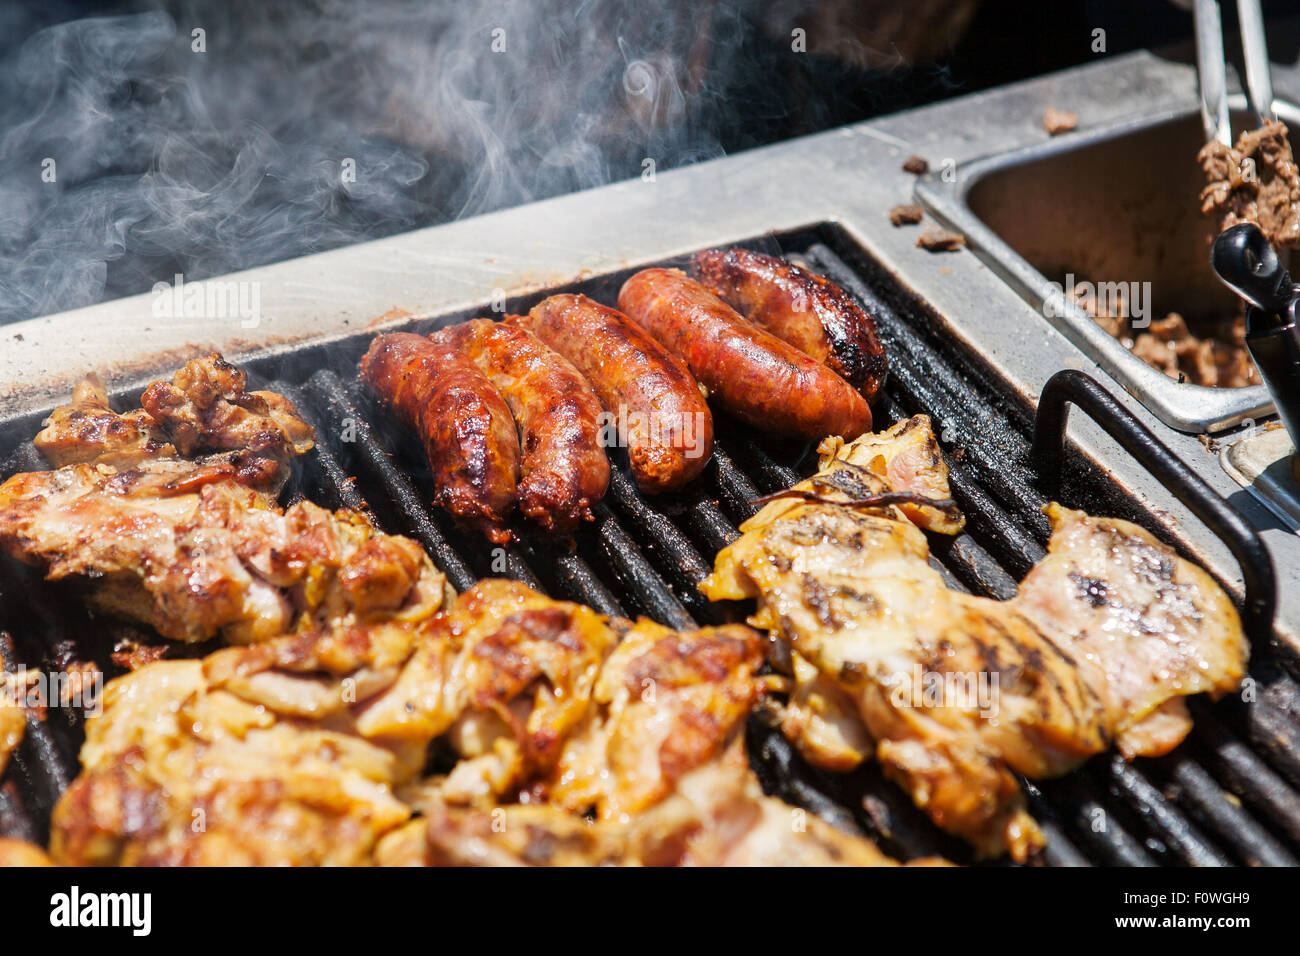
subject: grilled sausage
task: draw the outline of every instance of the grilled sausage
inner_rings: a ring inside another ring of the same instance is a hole
[[[525,329],[485,319],[475,319],[434,333],[433,340],[456,349],[477,366],[503,395],[518,425],[522,455],[518,498],[520,510],[548,530],[571,532],[581,519],[591,519],[591,507],[605,494],[609,479],[609,463],[599,440],[601,406],[589,383],[571,363]]]
[[[712,416],[698,385],[684,363],[623,314],[581,295],[558,295],[547,298],[532,309],[528,316],[517,316],[508,321],[526,328],[574,364],[588,379],[609,415],[615,416],[618,440],[627,450],[635,480],[640,488],[650,494],[679,489],[702,471],[712,452]]]
[[[377,336],[361,363],[360,378],[409,426],[418,431],[435,480],[435,502],[466,523],[481,528],[494,542],[505,543],[511,537],[502,525],[514,507],[520,468],[520,448],[514,420],[506,403],[482,371],[451,348],[415,334],[393,333]]]
[[[888,369],[885,352],[878,338],[872,317],[843,289],[823,277],[808,272],[784,260],[739,248],[700,252],[691,259],[691,274],[748,319],[832,369],[871,400],[884,383]]]
[[[619,293],[619,308],[682,359],[724,408],[749,424],[775,432],[817,440],[831,434],[853,439],[871,428],[870,408],[862,395],[830,369],[740,316],[701,284],[677,270],[646,269],[629,278]]]

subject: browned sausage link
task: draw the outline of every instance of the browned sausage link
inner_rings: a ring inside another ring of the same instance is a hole
[[[502,525],[514,507],[520,467],[520,449],[514,421],[507,404],[485,375],[455,350],[415,334],[393,333],[377,336],[361,363],[360,376],[404,423],[416,430],[421,438],[435,482],[435,502],[461,520],[482,529],[494,542],[504,543],[511,538]]]
[[[526,328],[574,364],[588,379],[609,415],[615,418],[618,441],[625,447],[639,488],[651,494],[679,489],[702,471],[713,450],[712,416],[696,381],[684,363],[623,314],[581,295],[556,295],[543,300],[527,315],[509,320]]]
[[[681,358],[724,408],[750,424],[774,432],[816,439],[831,435],[853,438],[871,428],[871,410],[862,395],[827,367],[740,316],[733,309],[699,283],[676,270],[648,269],[633,275],[623,286],[619,296],[620,309]]]
[[[452,346],[481,369],[503,395],[518,425],[522,451],[519,508],[544,528],[564,532],[572,531],[581,519],[591,519],[591,507],[604,496],[609,480],[609,463],[599,440],[601,406],[590,385],[572,364],[522,327],[478,318],[436,333],[433,340]]]
[[[746,317],[831,368],[871,400],[885,382],[888,368],[885,352],[877,336],[874,320],[847,292],[825,278],[806,271],[782,259],[738,248],[701,252],[692,258],[691,271],[703,284]]]

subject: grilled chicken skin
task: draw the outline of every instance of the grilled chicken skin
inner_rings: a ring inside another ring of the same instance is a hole
[[[59,863],[178,864],[366,863],[379,836],[405,822],[412,810],[397,792],[416,783],[431,741],[442,736],[461,759],[450,779],[437,781],[439,797],[472,801],[511,796],[532,776],[546,774],[568,732],[581,718],[604,656],[619,637],[604,618],[582,605],[553,601],[517,582],[488,579],[460,596],[444,613],[417,621],[390,618],[294,633],[253,645],[222,649],[199,661],[157,661],[107,685],[102,714],[88,720],[81,774],[55,809],[51,850]],[[203,828],[192,828],[194,810],[202,810]]]
[[[284,511],[222,473],[205,476],[203,466],[166,458],[129,471],[86,465],[68,466],[53,472],[22,473],[0,485],[0,551],[45,570],[49,580],[80,578],[89,582],[89,602],[100,610],[149,625],[165,637],[190,643],[221,635],[236,644],[268,639],[301,624],[365,620],[372,615],[401,613],[416,618],[434,613],[443,599],[445,579],[414,540],[377,533],[362,514],[347,511],[329,512],[304,500]]]
[[[506,321],[525,327],[574,364],[587,377],[607,412],[616,416],[617,440],[626,447],[634,478],[641,489],[650,494],[677,490],[699,474],[712,454],[712,417],[700,388],[686,366],[629,318],[582,295],[557,295],[545,299],[524,316],[514,316]]]
[[[784,260],[737,247],[700,252],[691,258],[691,274],[748,319],[832,369],[871,400],[883,385],[889,369],[884,349],[878,338],[873,318],[839,286]]]
[[[754,675],[763,659],[762,638],[749,628],[737,625],[678,632],[644,619],[636,623],[605,662],[594,689],[584,723],[570,736],[543,791],[550,802],[576,813],[594,812],[599,820],[624,820],[663,799],[686,773],[710,761],[743,732],[744,722],[759,699],[760,684]]]
[[[604,495],[609,483],[609,463],[599,439],[601,406],[590,384],[570,362],[524,328],[485,319],[475,319],[439,331],[430,338],[457,351],[485,374],[505,399],[519,428],[521,455],[521,476],[518,486],[519,509],[545,529],[565,533],[573,532],[581,521],[592,519],[591,509]]]
[[[164,458],[210,456],[204,459],[227,469],[231,478],[275,497],[288,477],[288,461],[312,449],[315,435],[286,398],[273,392],[247,392],[245,374],[215,353],[186,363],[169,382],[157,381],[144,390],[142,408],[119,414],[111,410],[103,383],[93,375],[75,388],[72,403],[56,408],[33,443],[55,467],[76,464],[99,465],[127,469]]]
[[[871,505],[869,495],[833,488],[856,452],[849,444],[824,457],[818,479],[795,486],[822,499],[774,501],[742,526],[743,537],[722,552],[703,589],[712,599],[758,598],[758,612],[750,621],[781,636],[811,668],[796,674],[789,730],[811,734],[800,746],[808,758],[839,770],[871,754],[940,826],[967,839],[983,854],[1009,853],[1022,860],[1042,844],[1042,835],[1026,810],[1015,772],[1033,778],[1061,775],[1117,741],[1129,755],[1164,753],[1189,730],[1180,699],[1189,694],[1232,692],[1243,674],[1249,649],[1232,603],[1209,577],[1131,523],[1050,507],[1054,530],[1048,557],[1025,578],[1019,597],[1005,603],[949,590],[930,564],[926,538],[896,504]],[[872,437],[874,469],[847,469],[876,495],[890,494],[890,443]],[[850,703],[865,733],[843,729]],[[901,437],[929,423],[916,418],[898,430]],[[925,483],[941,490],[933,474]]]
[[[295,454],[303,454],[312,447],[314,437],[309,426],[299,418],[291,403],[278,393],[246,391],[246,373],[214,353],[204,358],[188,362],[174,376],[172,382],[156,381],[146,389],[141,398],[142,407],[169,435],[181,455],[189,456],[210,452],[238,450],[287,459]]]
[[[89,602],[99,610],[148,625],[172,640],[198,642],[219,635],[236,644],[263,640],[294,630],[365,622],[384,616],[416,621],[437,611],[444,597],[445,579],[415,541],[377,533],[361,513],[330,512],[304,501],[282,511],[275,503],[293,458],[314,446],[311,430],[282,395],[245,391],[245,375],[215,354],[187,363],[170,382],[156,382],[143,393],[144,408],[121,416],[110,410],[102,385],[90,380],[78,388],[72,403],[54,412],[35,442],[53,462],[74,462],[50,471],[19,473],[0,485],[0,552],[45,570],[49,580],[82,579],[88,584]]]
[[[495,543],[506,543],[510,537],[503,525],[515,507],[520,468],[520,448],[515,422],[503,398],[481,370],[453,348],[413,334],[393,333],[376,337],[360,364],[360,377],[400,419],[419,434],[434,479],[436,503],[462,521],[482,529]]]
[[[743,317],[702,284],[676,270],[646,269],[631,276],[619,291],[619,309],[685,362],[691,372],[721,406],[745,422],[766,431],[818,440],[828,435],[856,437],[871,427],[871,409],[861,394],[829,368]]]
[[[582,605],[552,600],[514,581],[486,580],[463,594],[438,624],[457,653],[448,665],[448,699],[456,720],[450,726],[448,741],[462,759],[439,788],[443,799],[459,803],[490,801],[501,795],[512,795],[528,782],[549,773],[558,759],[564,742],[585,717],[602,664],[618,640],[618,633],[601,615]]]
[[[438,805],[428,808],[425,816],[383,838],[375,854],[380,865],[441,866],[897,866],[866,839],[843,832],[814,816],[763,794],[738,741],[721,756],[685,774],[664,801],[629,819],[589,821],[549,804],[522,804],[483,810]]]
[[[407,821],[411,810],[392,795],[392,788],[419,772],[427,739],[361,733],[357,720],[371,707],[399,710],[407,700],[400,675],[412,642],[410,631],[388,625],[348,631],[332,650],[339,656],[317,655],[318,673],[294,665],[291,637],[283,645],[228,649],[206,660],[158,661],[107,684],[102,714],[88,719],[81,773],[55,807],[51,825],[50,853],[59,865],[287,865],[356,864],[368,862],[377,837]],[[264,665],[267,651],[287,652],[276,670]],[[248,673],[242,673],[239,656],[254,655]],[[351,672],[337,665],[357,664]]]
[[[26,730],[27,712],[25,708],[29,697],[29,683],[37,678],[37,671],[27,670],[16,673],[5,673],[0,670],[0,778],[3,777],[10,756],[20,745]]]
[[[13,867],[50,867],[55,865],[42,848],[34,844],[16,839],[0,837],[0,868]]]
[[[516,582],[487,580],[462,595],[437,624],[457,652],[447,667],[449,694],[456,717],[446,737],[461,762],[433,787],[440,802],[485,805],[524,791],[576,813],[593,811],[605,819],[636,812],[664,797],[682,774],[714,757],[738,733],[760,692],[754,673],[762,658],[760,635],[743,625],[676,632],[647,620],[610,622],[585,606],[551,600]]]
[[[1014,602],[1019,613],[1050,635],[1077,664],[1088,685],[1096,690],[1106,709],[1104,721],[1126,757],[1164,755],[1178,745],[1193,727],[1182,698],[1205,692],[1215,697],[1235,691],[1244,675],[1250,651],[1235,608],[1218,584],[1202,569],[1180,557],[1141,528],[1120,519],[1095,518],[1053,503],[1046,508],[1053,530],[1047,557],[1028,573]]]
[[[478,583],[441,614],[418,622],[392,620],[303,631],[253,645],[226,648],[199,660],[153,662],[107,685],[101,714],[89,718],[80,774],[55,808],[50,853],[59,865],[428,864],[540,854],[492,834],[501,818],[544,836],[569,862],[888,865],[875,847],[762,794],[742,752],[741,727],[760,691],[761,637],[741,625],[675,633],[650,622],[608,621],[582,605],[553,601],[511,580]],[[419,781],[429,742],[440,737],[459,758],[450,775]],[[578,835],[584,827],[614,849],[608,854]],[[597,811],[595,830],[580,814]],[[573,854],[554,844],[574,839]]]
[[[129,467],[142,461],[162,456],[176,456],[176,449],[160,423],[142,408],[119,414],[110,407],[106,387],[98,376],[91,375],[75,387],[72,401],[55,409],[34,441],[35,446],[54,467],[82,463],[100,463],[116,467]]]

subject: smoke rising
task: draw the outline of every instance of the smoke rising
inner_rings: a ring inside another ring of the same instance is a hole
[[[729,75],[742,68],[743,15],[736,5],[682,4],[670,10],[636,3],[497,0],[482,3],[319,0],[284,5],[202,0],[165,6],[139,4],[133,13],[58,22],[33,32],[35,14],[5,11],[5,35],[28,37],[0,58],[0,322],[13,321],[143,291],[177,273],[195,280],[639,175],[644,157],[664,169],[722,155],[715,131]]]

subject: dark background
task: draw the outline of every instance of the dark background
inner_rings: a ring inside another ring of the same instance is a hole
[[[179,272],[194,280],[640,175],[647,157],[660,171],[1095,60],[1091,31],[1103,28],[1109,57],[1139,48],[1188,49],[1192,16],[1165,0],[987,0],[976,4],[881,0],[839,4],[797,0],[646,4],[639,0],[371,3],[188,0],[168,3],[20,2],[0,6],[0,323],[144,291]],[[870,35],[843,30],[828,11],[854,10]],[[1273,60],[1293,63],[1296,49],[1270,27]],[[508,51],[497,57],[487,50],[491,28],[506,24]],[[1299,10],[1297,3],[1265,2],[1270,25]],[[808,52],[791,52],[790,24],[808,25]],[[189,49],[195,24],[206,30],[206,53]],[[339,178],[342,157],[356,163],[356,182]],[[42,162],[56,160],[57,181],[42,181]],[[1225,4],[1226,29],[1234,29],[1233,4]]]

